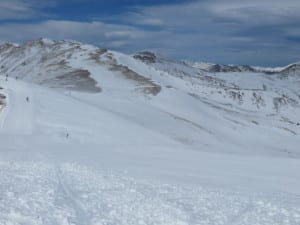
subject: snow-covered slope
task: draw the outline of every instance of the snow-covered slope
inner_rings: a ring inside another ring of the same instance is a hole
[[[136,90],[142,91],[156,95],[160,87],[156,85],[148,79],[130,70],[125,66],[118,64],[113,54],[105,49],[99,49],[93,46],[85,45],[75,41],[54,41],[46,39],[39,39],[20,46],[16,46],[11,44],[5,44],[0,47],[0,64],[2,74],[15,79],[20,79],[43,85],[48,87],[73,90],[96,93],[102,91],[102,87],[110,86],[119,82],[122,78],[127,80],[126,85],[115,85],[119,88],[123,86],[127,91]],[[101,82],[97,82],[97,79],[101,79]],[[91,76],[96,73],[98,76]]]
[[[209,73],[183,62],[177,62],[163,59],[139,58],[71,41],[56,41],[41,39],[20,46],[6,45],[0,46],[0,66],[2,70],[0,84],[0,125],[0,224],[167,224],[300,224],[300,139],[299,76],[251,72]]]

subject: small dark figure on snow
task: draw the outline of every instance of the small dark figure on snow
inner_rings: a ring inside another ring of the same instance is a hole
[[[29,101],[29,97],[27,95],[26,100],[28,103]]]
[[[300,123],[298,121],[297,126],[300,126]]]
[[[8,81],[8,74],[6,74],[6,79],[4,80]]]
[[[67,133],[66,136],[67,139],[69,137],[69,133]]]

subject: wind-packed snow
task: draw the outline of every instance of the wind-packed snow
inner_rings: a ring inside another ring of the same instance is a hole
[[[71,164],[50,165],[43,163],[20,163],[8,162],[0,164],[1,183],[0,224],[78,224],[82,225],[87,224],[176,224],[180,225],[187,224],[237,224],[300,224],[300,209],[295,204],[296,199],[289,201],[285,200],[288,196],[282,195],[270,196],[259,193],[248,193],[227,191],[203,187],[194,188],[157,184],[151,182],[139,181],[122,176],[117,176],[107,172],[96,172],[84,167]]]
[[[51,225],[150,224],[193,224],[214,225],[237,224],[241,225],[266,224],[300,224],[300,134],[299,81],[299,76],[281,77],[279,73],[270,75],[252,72],[211,74],[198,71],[187,64],[172,62],[145,64],[127,55],[115,52],[100,50],[92,46],[66,41],[58,42],[44,39],[0,53],[0,63],[8,74],[7,82],[5,73],[0,75],[0,94],[5,96],[0,105],[0,225],[25,225],[47,224]],[[54,63],[66,60],[61,68]],[[25,53],[26,65],[21,63]],[[78,74],[73,71],[89,71]],[[22,70],[24,75],[16,78]],[[49,78],[43,70],[50,72]]]

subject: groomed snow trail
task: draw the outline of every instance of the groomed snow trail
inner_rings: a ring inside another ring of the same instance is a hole
[[[60,167],[56,167],[56,174],[58,182],[58,191],[61,195],[62,199],[61,200],[63,204],[67,204],[72,210],[74,212],[75,216],[72,220],[73,223],[83,225],[89,225],[89,218],[83,207],[79,201],[78,203],[77,197],[72,191],[72,189],[66,182]]]
[[[2,127],[1,132],[6,134],[21,135],[28,135],[32,134],[34,126],[33,122],[34,112],[34,104],[33,95],[28,83],[20,82],[13,82],[9,81],[9,87],[5,91],[7,98],[7,103],[5,115],[5,117],[2,122]],[[28,103],[26,99],[28,97],[29,101]]]

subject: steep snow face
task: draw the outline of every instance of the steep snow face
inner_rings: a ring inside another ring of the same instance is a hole
[[[209,73],[183,62],[176,62],[149,55],[138,58],[72,41],[54,41],[41,39],[21,46],[3,45],[0,50],[2,72],[0,81],[0,177],[0,224],[190,224],[299,224],[300,220],[300,139],[299,76],[250,72],[229,72]]]

